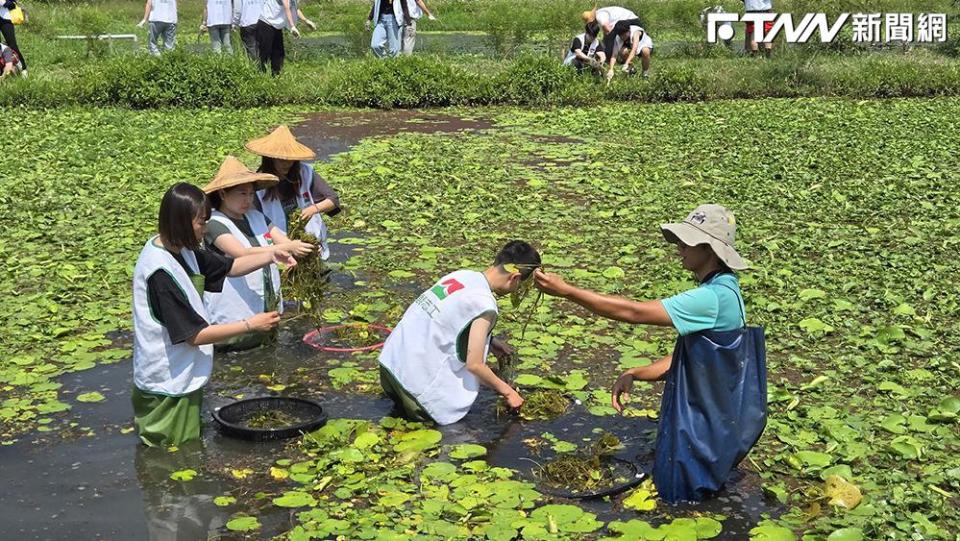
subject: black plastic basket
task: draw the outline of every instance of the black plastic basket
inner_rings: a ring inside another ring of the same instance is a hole
[[[531,476],[537,487],[537,491],[543,494],[559,498],[568,499],[592,499],[615,495],[630,489],[640,484],[644,480],[645,476],[634,462],[614,457],[607,457],[602,460],[611,462],[623,467],[628,478],[626,482],[590,492],[571,492],[551,488],[540,482],[531,470]]]
[[[236,438],[261,442],[285,439],[315,430],[327,423],[328,417],[319,403],[314,400],[291,397],[261,397],[241,400],[222,407],[213,412],[213,417],[224,435]],[[278,410],[309,420],[298,424],[279,428],[254,428],[246,426],[241,422],[257,412]]]

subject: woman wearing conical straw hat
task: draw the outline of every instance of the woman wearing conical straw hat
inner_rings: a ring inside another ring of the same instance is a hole
[[[309,162],[315,159],[315,153],[296,139],[286,125],[281,125],[265,137],[252,140],[245,144],[246,150],[263,157],[258,172],[276,175],[280,180],[277,185],[257,192],[260,209],[282,232],[287,233],[292,213],[298,211],[302,219],[307,220],[305,231],[318,239],[321,258],[325,260],[329,257],[329,248],[327,244],[327,229],[321,215],[334,216],[340,212],[339,196],[313,169]]]
[[[309,254],[315,247],[302,241],[292,241],[262,213],[255,208],[256,191],[274,186],[278,183],[278,178],[271,174],[251,172],[238,158],[227,156],[214,179],[202,189],[210,198],[212,210],[204,238],[210,249],[223,255],[235,258],[280,249],[299,257]],[[280,278],[277,265],[273,264],[260,271],[226,279],[221,292],[204,292],[204,302],[213,324],[222,323],[252,316],[257,313],[276,310],[282,314],[282,300],[280,292]],[[215,345],[218,351],[249,349],[261,345],[270,334],[255,332],[235,337]]]
[[[142,442],[150,446],[168,446],[200,438],[202,391],[212,372],[213,344],[253,331],[269,331],[279,323],[280,315],[275,311],[261,312],[245,318],[237,317],[228,322],[212,323],[203,300],[203,292],[219,292],[226,277],[241,276],[290,259],[290,254],[277,247],[270,250],[235,258],[225,257],[202,247],[205,226],[211,215],[210,203],[205,193],[194,185],[181,182],[170,188],[161,199],[158,220],[159,234],[150,238],[142,248],[134,269],[133,286],[133,372],[134,388],[132,394],[135,427]]]

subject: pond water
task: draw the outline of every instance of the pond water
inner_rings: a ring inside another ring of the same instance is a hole
[[[391,414],[392,403],[377,391],[375,352],[354,356],[347,353],[321,352],[303,343],[302,337],[312,327],[292,310],[275,346],[258,350],[219,355],[204,400],[204,438],[173,452],[142,447],[132,429],[130,398],[132,371],[128,360],[61,377],[66,400],[81,392],[98,391],[109,399],[98,403],[76,402],[70,416],[78,425],[49,433],[37,432],[0,451],[0,539],[164,539],[179,540],[243,538],[223,528],[234,509],[217,507],[213,498],[229,493],[241,500],[255,500],[255,492],[278,492],[289,486],[289,482],[243,481],[230,472],[266,471],[281,454],[296,455],[295,442],[252,443],[220,436],[211,420],[213,410],[236,399],[276,394],[319,400],[331,417],[378,420]],[[573,405],[565,415],[551,421],[525,422],[512,415],[497,416],[495,394],[484,389],[471,412],[462,422],[441,429],[444,444],[477,443],[487,446],[489,463],[514,469],[531,481],[533,467],[555,456],[548,448],[535,453],[526,442],[548,432],[558,439],[579,444],[595,439],[598,428],[617,435],[625,445],[615,456],[634,462],[649,475],[656,424],[649,419],[591,415],[583,405]],[[327,113],[313,115],[295,129],[299,138],[318,152],[319,160],[347,150],[362,138],[394,134],[402,131],[437,132],[496,129],[489,121],[413,111],[391,112]],[[762,497],[757,474],[738,472],[722,495],[701,504],[661,508],[644,518],[656,523],[666,515],[683,516],[696,511],[727,515],[721,539],[742,539],[763,513],[777,514],[778,510]],[[267,538],[291,528],[293,511],[272,506],[266,498],[257,513],[263,526],[257,535]],[[580,502],[603,520],[638,518],[638,514],[620,509],[616,498]],[[339,294],[350,295],[359,276],[337,271],[331,279]],[[364,382],[355,393],[340,392],[332,384],[337,369],[345,370],[343,377]],[[356,246],[343,242],[332,243],[333,262],[346,261]],[[171,481],[170,472],[193,468],[199,473],[192,482]],[[411,284],[397,295],[410,298],[425,284]],[[559,373],[571,368],[561,360],[553,368]],[[356,234],[341,232],[333,238],[356,238]],[[117,335],[114,339],[129,344],[130,336]]]

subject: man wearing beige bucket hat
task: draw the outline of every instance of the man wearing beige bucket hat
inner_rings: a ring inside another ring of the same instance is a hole
[[[582,12],[581,17],[585,23],[596,21],[604,32],[603,47],[604,55],[608,61],[613,59],[615,41],[617,36],[626,31],[631,26],[641,26],[640,20],[634,12],[626,8],[618,6],[610,6]]]
[[[246,150],[263,157],[258,172],[271,174],[279,177],[279,183],[257,192],[259,209],[285,234],[294,212],[299,212],[299,219],[307,220],[305,231],[318,239],[321,258],[327,260],[330,253],[326,240],[328,233],[322,215],[334,216],[340,212],[339,197],[326,181],[318,175],[310,164],[316,157],[313,150],[299,142],[286,125],[281,125],[267,136],[249,141],[245,145]]]
[[[254,207],[256,191],[276,185],[279,179],[272,174],[252,172],[239,159],[228,155],[221,165],[214,179],[202,189],[211,200],[212,212],[206,228],[205,243],[211,250],[233,258],[280,249],[298,257],[308,255],[314,246],[301,241],[292,241],[264,215]],[[275,264],[259,271],[242,276],[226,278],[221,292],[204,292],[204,302],[213,323],[218,324],[252,316],[256,313],[274,311],[282,312],[279,270]],[[263,344],[269,333],[247,333],[215,345],[218,351],[248,349]],[[287,264],[296,264],[291,260]]]
[[[735,249],[736,220],[733,213],[719,205],[707,204],[696,207],[682,222],[660,225],[664,240],[677,246],[683,268],[693,273],[699,286],[662,300],[640,301],[598,293],[567,284],[559,275],[536,271],[536,285],[545,293],[566,298],[603,317],[625,322],[676,328],[679,336],[673,352],[646,366],[628,369],[619,376],[612,390],[611,405],[620,413],[634,380],[649,381],[666,379],[657,445],[654,479],[661,494],[667,501],[699,499],[721,488],[729,472],[755,443],[765,423],[766,408],[765,357],[762,329],[746,326],[745,309],[735,271],[747,269],[748,265]],[[697,418],[691,428],[683,424],[691,418]],[[663,434],[679,427],[680,434]],[[702,454],[689,457],[691,448]],[[676,412],[697,410],[685,416]]]

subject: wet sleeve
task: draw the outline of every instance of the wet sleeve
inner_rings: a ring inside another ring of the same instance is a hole
[[[183,291],[166,271],[158,270],[147,279],[147,286],[148,302],[151,313],[156,320],[167,329],[172,344],[179,344],[187,341],[209,325],[192,307]]]
[[[705,330],[712,329],[716,327],[719,310],[719,303],[716,293],[706,287],[699,287],[668,298],[661,301],[671,320],[673,325],[680,335],[684,336]]]
[[[218,293],[222,291],[223,283],[233,265],[234,258],[222,255],[208,249],[202,249],[195,252],[200,272],[204,275],[205,281],[204,289],[209,292]]]
[[[327,212],[327,216],[334,216],[340,212],[340,203],[338,195],[334,189],[321,177],[318,174],[314,173],[311,194],[316,202],[320,202],[329,198],[334,203],[335,207],[331,211]]]

